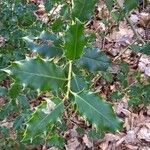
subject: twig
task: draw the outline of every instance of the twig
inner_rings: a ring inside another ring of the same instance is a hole
[[[144,40],[142,38],[135,29],[134,25],[133,24],[133,23],[128,16],[128,14],[125,14],[125,18],[126,20],[129,24],[134,33],[138,40],[142,42],[144,44],[145,44]],[[117,1],[118,6],[122,9],[122,7]]]
[[[70,59],[69,63],[69,67],[68,78],[67,90],[66,97],[67,100],[69,97],[69,95],[71,86],[71,82],[72,68],[72,61]]]
[[[56,7],[55,5],[52,11],[50,15],[49,13],[49,17],[51,21],[53,15],[55,11],[58,7],[59,5],[57,3]]]
[[[129,15],[125,14],[125,18],[131,27],[131,28],[133,31],[138,40],[142,42],[144,44],[146,43],[144,41],[135,29],[135,28],[132,22],[128,16]]]
[[[114,62],[120,58],[129,48],[129,46],[135,43],[137,39],[136,39],[122,51],[120,52],[116,58],[114,58],[113,62]]]

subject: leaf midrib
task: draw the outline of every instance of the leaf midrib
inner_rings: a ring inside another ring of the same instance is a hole
[[[41,125],[46,118],[50,115],[52,115],[53,112],[60,107],[63,103],[64,102],[60,102],[55,108],[55,109],[51,111],[51,113],[46,115],[34,128],[34,132],[35,130],[38,126],[42,126]],[[51,122],[50,120],[49,124]],[[56,118],[56,120],[57,120],[57,119]]]
[[[77,52],[77,37],[78,29],[78,25],[77,23],[76,30],[75,39],[74,52],[75,52],[74,59],[75,59]]]
[[[66,81],[69,79],[63,78],[58,78],[53,76],[41,74],[31,73],[32,72],[22,71],[16,70],[16,72],[22,73],[26,74],[40,77],[49,78],[57,80],[61,80]]]
[[[94,110],[104,118],[106,119],[104,120],[106,120],[111,124],[112,124],[112,127],[113,125],[109,119],[106,118],[101,112],[97,111],[97,109],[91,105],[90,105],[91,104],[86,101],[81,97],[77,95],[76,96],[78,97],[88,105],[89,105],[89,107],[91,106]]]
[[[74,76],[74,79],[78,89],[79,92],[80,90],[79,85],[77,81],[76,76]]]

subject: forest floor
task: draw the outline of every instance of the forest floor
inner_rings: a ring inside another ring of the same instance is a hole
[[[150,40],[150,6],[145,7],[141,6],[138,10],[131,12],[129,18],[133,24],[131,25],[126,19],[122,21],[117,24],[115,24],[106,7],[102,0],[97,7],[96,14],[93,20],[89,23],[89,27],[86,32],[96,32],[96,33],[108,31],[110,28],[110,33],[103,38],[97,34],[97,38],[94,46],[104,50],[106,54],[108,54],[114,63],[111,69],[114,74],[119,70],[117,62],[121,61],[125,62],[129,65],[129,69],[131,74],[128,78],[130,85],[134,84],[135,80],[133,75],[135,71],[139,71],[143,73],[143,78],[150,78],[150,57],[146,55],[139,53],[135,53],[130,50],[129,47],[132,43],[136,42],[138,40],[134,40],[140,37],[142,42],[143,41]],[[91,141],[85,133],[81,138],[75,130],[80,123],[76,118],[72,118],[76,123],[72,128],[66,132],[67,136],[69,133],[69,138],[65,149],[72,150],[76,150],[86,149],[103,150],[150,150],[150,106],[144,107],[142,104],[137,107],[129,107],[128,103],[129,97],[125,96],[118,101],[113,101],[112,103],[117,114],[124,122],[123,130],[115,134],[107,133],[103,139]],[[95,77],[94,81],[94,90],[107,99],[110,94],[110,91],[117,90],[118,83],[115,81],[111,84],[98,77]],[[110,23],[107,27],[100,21],[102,18],[107,18]],[[135,36],[135,31],[139,36],[139,37]],[[133,26],[134,30],[130,27]]]
[[[141,72],[144,79],[150,77],[150,57],[146,55],[139,53],[135,53],[130,50],[129,46],[141,39],[141,43],[150,40],[150,6],[145,6],[141,5],[138,9],[130,13],[129,18],[133,24],[132,25],[125,19],[117,24],[115,23],[107,9],[105,4],[101,1],[97,7],[95,12],[95,16],[87,24],[86,32],[92,32],[96,33],[96,41],[94,42],[94,46],[104,50],[104,51],[111,59],[114,65],[109,68],[114,75],[118,72],[119,68],[118,62],[125,62],[129,65],[130,75],[128,75],[128,81],[132,86],[136,82],[134,78],[134,73],[137,71]],[[68,125],[68,129],[64,135],[67,142],[65,146],[67,150],[103,150],[150,150],[150,107],[142,104],[135,107],[129,107],[128,101],[129,97],[125,95],[125,96],[118,100],[110,101],[112,104],[114,109],[118,116],[124,121],[123,130],[115,134],[109,133],[105,134],[104,138],[100,139],[93,139],[89,138],[87,134],[79,134],[76,129],[80,127],[84,128],[88,130],[90,128],[81,118],[77,117],[75,113],[72,113],[71,121]],[[102,78],[97,75],[93,80],[93,90],[97,92],[106,99],[109,99],[109,96],[112,91],[117,91],[119,85],[118,81],[114,81],[110,83],[106,81]],[[108,26],[106,26],[101,22],[102,18],[106,18],[109,22]],[[0,123],[6,126],[12,126],[11,122],[5,122],[6,120]],[[103,38],[97,33],[101,32],[107,34]],[[0,105],[3,105],[4,101],[2,96],[0,99]],[[38,103],[38,101],[34,99],[32,105],[38,105],[33,103]],[[55,148],[49,148],[49,150],[55,150]],[[5,82],[0,84],[10,84]],[[42,149],[41,147],[39,148],[33,148],[36,149]],[[131,27],[134,26],[134,29]],[[138,34],[138,36],[134,34]]]

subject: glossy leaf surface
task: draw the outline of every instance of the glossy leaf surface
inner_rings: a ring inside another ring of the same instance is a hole
[[[64,44],[65,54],[68,59],[73,60],[78,59],[81,55],[86,42],[85,43],[84,30],[84,25],[78,20],[76,20],[76,22],[74,24],[70,25],[68,30],[66,31],[65,35]]]
[[[114,132],[120,129],[121,129],[121,122],[117,117],[114,112],[111,105],[108,103],[104,101],[97,95],[93,93],[90,93],[84,92],[82,93],[78,94],[80,95],[75,94],[75,99],[77,106],[78,109],[81,114],[86,117],[88,121],[94,125],[102,132],[109,131]]]
[[[136,8],[137,8],[138,5],[140,0],[125,0],[124,3],[125,10],[128,12]]]
[[[58,90],[63,84],[66,79],[65,80],[65,75],[63,69],[57,66],[51,61],[45,61],[40,58],[35,58],[37,59],[32,59],[20,61],[14,63],[9,67],[3,70],[13,76],[14,79],[19,82],[25,86],[27,86],[31,87],[35,89],[40,89],[41,91],[50,90]]]
[[[144,53],[142,54],[150,55],[150,42],[149,42],[145,44],[141,47],[139,45],[135,44],[131,45],[131,49],[135,52]]]
[[[112,0],[105,0],[106,5],[109,11],[112,11],[114,3],[114,1]]]
[[[83,22],[88,20],[92,17],[92,13],[94,10],[95,5],[97,1],[98,0],[91,0],[93,1],[89,0],[73,0],[73,5],[72,16],[74,19],[77,18],[81,21],[83,21]]]
[[[73,77],[71,81],[71,90],[74,92],[80,92],[86,88],[87,87],[87,83],[85,79],[84,78],[84,77],[77,75],[73,74]]]
[[[150,55],[150,42],[146,43],[141,49],[140,52],[141,52],[147,55]]]
[[[55,34],[51,34],[47,32],[43,31],[38,37],[33,37],[29,36],[23,37],[23,38],[27,45],[29,49],[33,51],[34,52],[36,52],[45,57],[54,58],[52,57],[61,56],[63,52],[63,51],[60,46],[61,42]]]
[[[98,71],[106,71],[110,64],[110,59],[102,52],[98,50],[100,49],[85,49],[85,52],[81,58],[77,62],[79,65],[84,67],[89,71],[93,72]]]
[[[44,131],[47,131],[48,129],[48,125],[55,123],[62,114],[64,110],[63,105],[63,103],[61,99],[57,98],[53,98],[52,100],[48,100],[47,102],[43,102],[36,110],[31,116],[31,117],[27,123],[27,127],[25,132],[24,135],[24,140],[28,140],[37,136],[44,133]]]

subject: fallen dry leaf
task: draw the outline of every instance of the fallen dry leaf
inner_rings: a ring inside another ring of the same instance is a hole
[[[93,143],[89,140],[88,136],[86,134],[83,136],[83,140],[86,145],[88,148],[92,148],[93,147]]]
[[[150,76],[150,57],[146,55],[142,55],[142,56],[139,61],[138,68],[139,66],[140,71],[144,72],[147,76]]]
[[[48,149],[46,150],[60,150],[58,148],[52,147]]]
[[[138,142],[136,136],[136,134],[134,130],[129,130],[127,133],[125,140],[126,143],[130,143],[135,144]]]
[[[116,42],[120,40],[120,39],[124,39],[124,42],[127,42],[128,45],[129,41],[130,43],[133,36],[134,35],[132,30],[128,28],[127,24],[125,22],[121,22],[119,26],[119,31],[114,32],[116,31],[114,31],[111,35],[110,33],[110,39],[114,40]],[[124,37],[126,38],[123,38]]]
[[[138,14],[135,13],[130,15],[130,20],[134,23],[138,23],[139,19],[139,18]]]
[[[150,128],[146,127],[142,127],[138,133],[138,135],[137,133],[138,139],[148,141],[146,142],[150,142]]]
[[[4,37],[0,35],[0,47],[2,47],[5,43],[7,41],[5,37],[4,39]]]
[[[122,6],[123,8],[124,2],[124,0],[117,0],[117,1],[121,8]]]
[[[67,141],[67,145],[65,146],[66,148],[66,150],[81,150],[80,147],[81,149],[81,145],[77,138],[73,138]]]
[[[128,144],[126,144],[126,147],[130,150],[138,150],[139,147],[137,146],[132,145]]]

